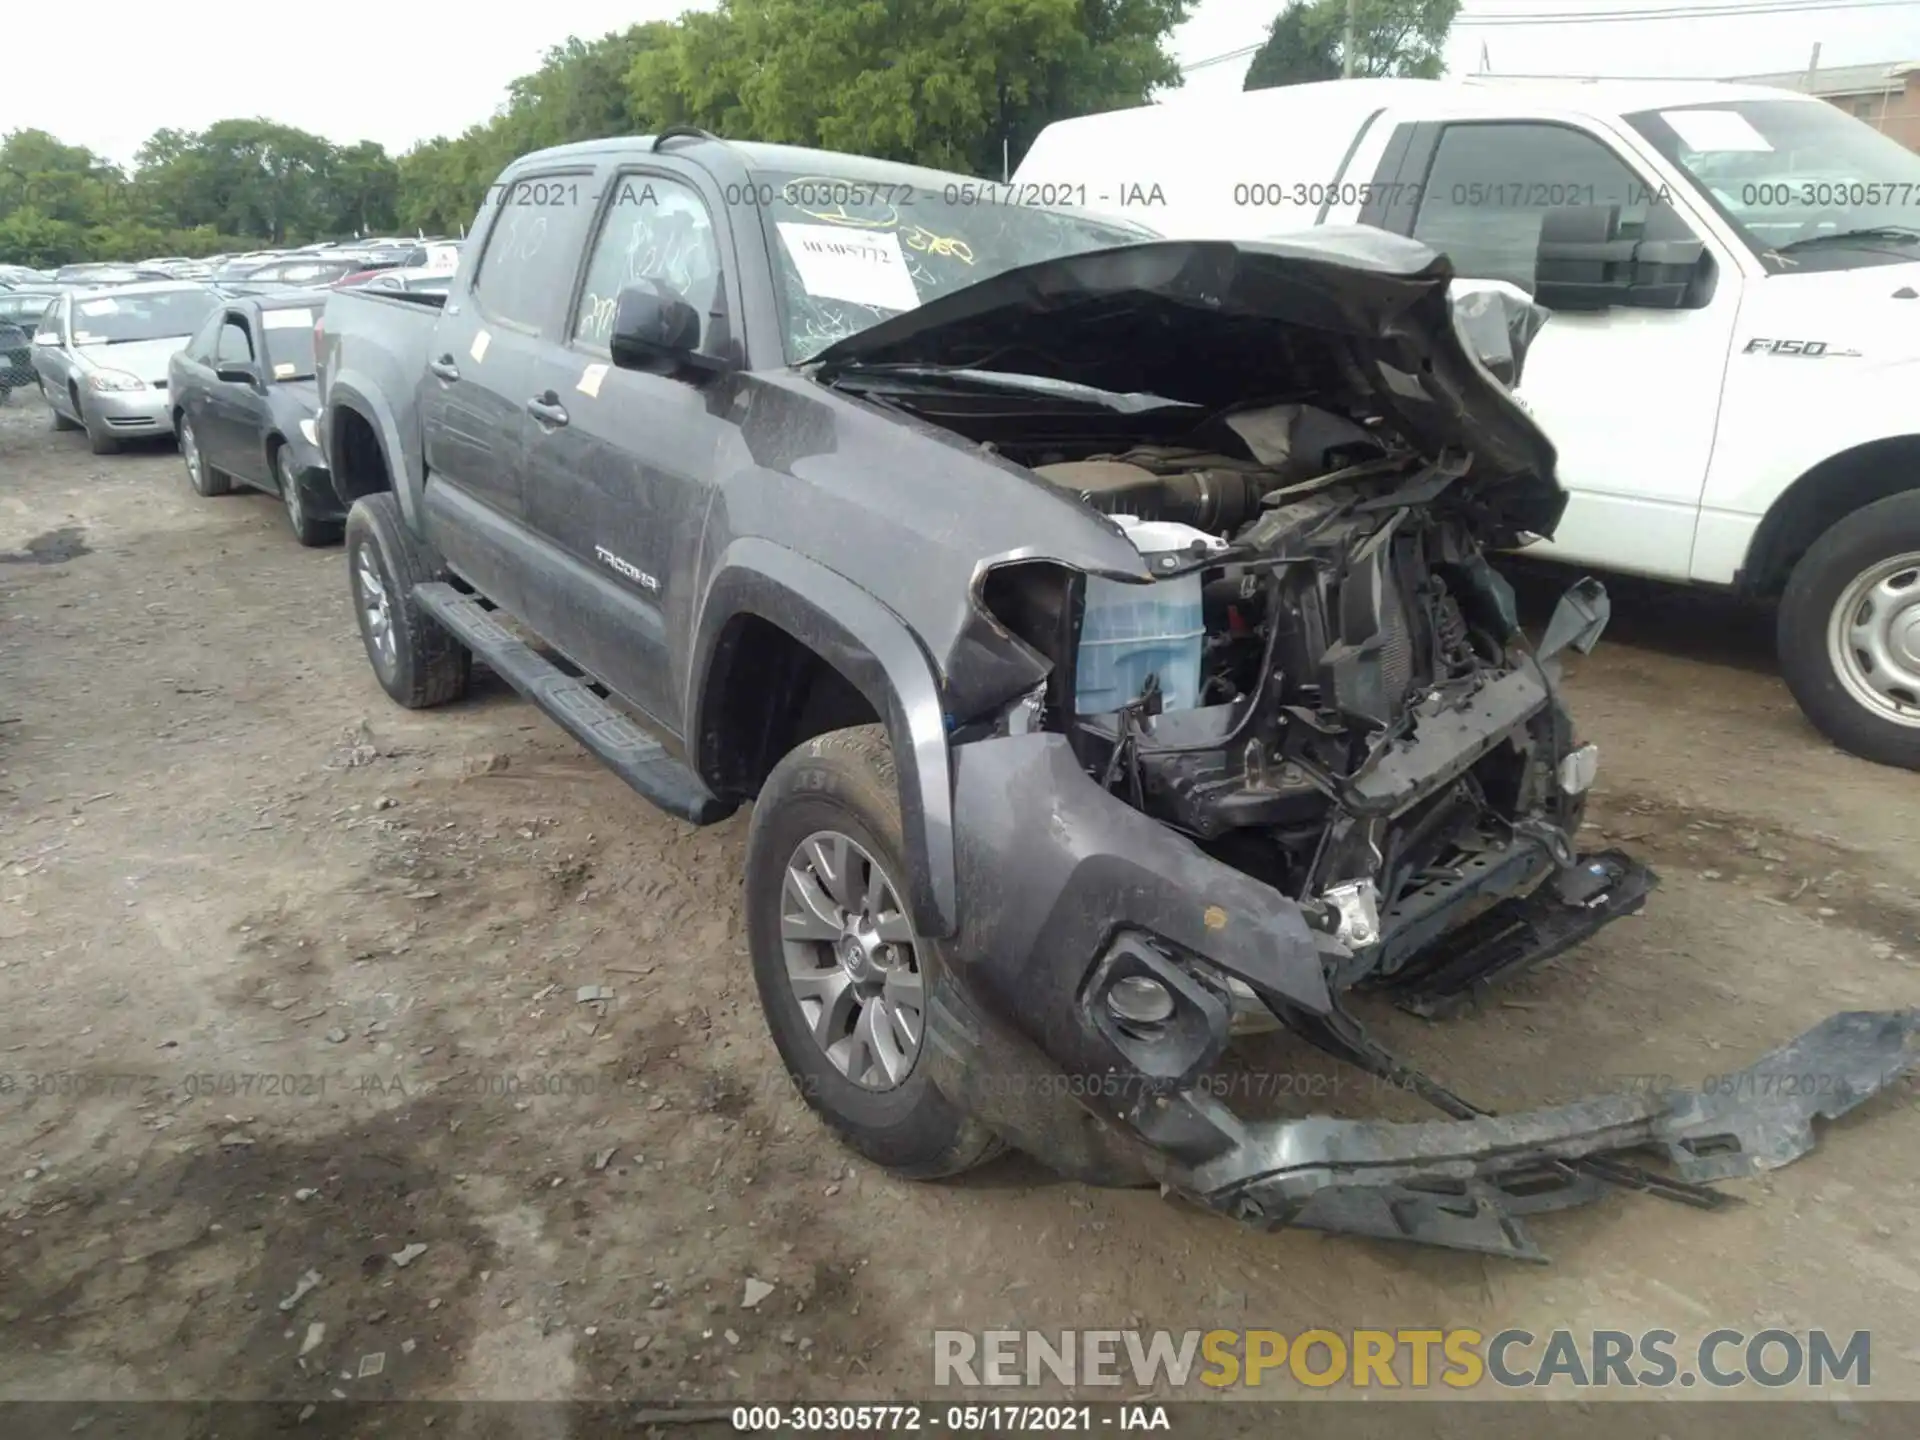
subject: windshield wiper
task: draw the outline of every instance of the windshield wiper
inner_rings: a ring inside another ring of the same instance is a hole
[[[1920,229],[1895,225],[1859,227],[1806,237],[1775,247],[1773,253],[1784,254],[1821,245],[1870,241],[1887,241],[1905,243],[1920,242]]]

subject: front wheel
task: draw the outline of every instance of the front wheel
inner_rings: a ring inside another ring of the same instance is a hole
[[[119,439],[110,433],[104,422],[88,415],[83,401],[79,409],[91,453],[97,456],[114,455],[120,453],[122,447]]]
[[[230,480],[226,474],[212,468],[207,462],[199,443],[199,439],[191,420],[182,414],[177,425],[177,442],[191,486],[195,493],[204,497],[213,497],[230,493]]]
[[[454,700],[465,693],[470,679],[471,653],[412,598],[415,586],[441,578],[405,525],[392,493],[384,492],[355,501],[346,523],[346,544],[352,600],[368,657],[382,686],[396,702],[408,708],[425,708]]]
[[[1845,750],[1880,763],[1920,770],[1920,490],[1892,496],[1865,507],[1835,524],[1815,541],[1791,573],[1778,615],[1778,649],[1784,677],[1798,704],[1821,732]]]
[[[922,1060],[929,989],[941,963],[937,942],[916,934],[905,904],[907,869],[895,775],[884,732],[874,726],[832,732],[797,747],[776,766],[760,792],[747,838],[745,895],[753,969],[763,1011],[781,1060],[806,1103],[855,1151],[901,1176],[925,1180],[956,1174],[991,1158],[1001,1147],[997,1137],[950,1102],[932,1083]]]

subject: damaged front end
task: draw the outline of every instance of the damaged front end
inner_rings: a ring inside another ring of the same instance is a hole
[[[1579,740],[1558,689],[1558,656],[1594,646],[1608,618],[1605,591],[1589,579],[1570,588],[1537,645],[1522,630],[1512,592],[1487,556],[1551,532],[1564,508],[1551,446],[1509,392],[1542,316],[1519,295],[1477,293],[1450,309],[1448,266],[1422,247],[1371,233],[1283,245],[1159,244],[1083,255],[1011,272],[866,330],[823,355],[823,379],[980,443],[1129,539],[1141,572],[1086,574],[1033,550],[983,561],[972,598],[975,623],[948,662],[960,924],[929,1002],[924,1059],[941,1090],[1019,1146],[1088,1181],[1154,1181],[1254,1223],[1303,1225],[1537,1258],[1520,1219],[1624,1187],[1711,1206],[1703,1181],[1787,1161],[1811,1145],[1810,1118],[1847,1110],[1913,1061],[1914,1015],[1839,1016],[1758,1065],[1749,1097],[1619,1096],[1522,1116],[1490,1116],[1377,1049],[1341,1004],[1345,991],[1380,988],[1419,1014],[1438,1015],[1643,907],[1656,877],[1627,854],[1576,848],[1598,753]],[[1236,1033],[1276,1025],[1439,1106],[1440,1123],[1242,1119],[1207,1082]],[[1791,1098],[1764,1089],[1782,1065],[1844,1076],[1843,1087]],[[994,704],[970,705],[969,665],[999,688]]]

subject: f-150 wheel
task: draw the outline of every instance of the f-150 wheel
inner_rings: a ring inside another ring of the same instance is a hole
[[[746,900],[754,976],[772,1039],[803,1098],[853,1150],[900,1175],[923,1180],[953,1175],[988,1160],[1002,1148],[996,1136],[945,1099],[920,1064],[928,984],[941,965],[937,942],[915,934],[904,901],[907,874],[895,775],[883,730],[874,726],[831,732],[797,747],[777,765],[759,794],[747,841]]]
[[[354,608],[369,660],[382,686],[396,702],[408,708],[428,708],[464,695],[470,678],[471,653],[413,599],[414,586],[443,578],[406,528],[393,495],[389,491],[356,500],[346,522],[346,550]]]
[[[1908,492],[1877,501],[1838,522],[1816,540],[1792,572],[1778,614],[1778,648],[1785,680],[1804,712],[1826,736],[1848,751],[1879,763],[1920,770],[1920,492]]]

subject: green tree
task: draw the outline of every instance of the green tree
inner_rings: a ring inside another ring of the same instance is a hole
[[[1444,43],[1459,9],[1459,0],[1354,0],[1353,76],[1437,78],[1444,72]],[[1267,40],[1250,65],[1244,87],[1249,90],[1340,77],[1343,72],[1348,0],[1293,0],[1272,22]]]
[[[322,190],[324,218],[323,227],[330,235],[351,236],[389,229],[394,226],[399,192],[399,172],[396,163],[378,143],[364,142],[334,149],[325,172]]]
[[[633,114],[647,126],[690,122],[729,135],[867,154],[986,174],[999,174],[1004,158],[1017,158],[1045,124],[1071,114],[1143,103],[1153,89],[1179,84],[1181,74],[1162,43],[1189,10],[1188,0],[722,0],[716,11],[682,17],[671,47],[642,56],[629,75]]]
[[[450,233],[472,221],[493,181],[510,161],[531,151],[555,145],[629,133],[637,130],[627,77],[643,54],[671,45],[679,22],[650,22],[587,41],[575,37],[549,50],[538,70],[514,80],[508,87],[508,98],[494,116],[452,137],[438,137],[415,146],[398,159],[398,217],[401,227]]]

